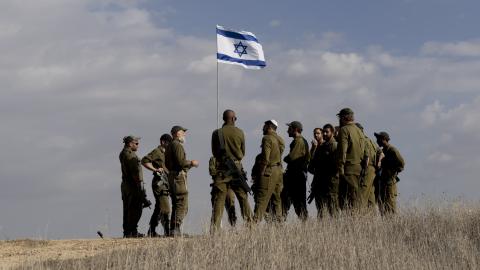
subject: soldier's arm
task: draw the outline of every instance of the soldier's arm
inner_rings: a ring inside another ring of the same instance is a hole
[[[139,166],[139,162],[138,158],[134,155],[130,155],[126,157],[126,163],[128,170],[130,173],[135,182],[140,182],[142,181],[142,177],[140,177],[140,175],[141,171]]]
[[[338,172],[341,175],[345,174],[344,173],[344,166],[346,158],[346,152],[348,148],[348,135],[345,129],[341,128],[338,135],[337,152],[337,157],[336,155],[337,160],[337,164]]]
[[[243,132],[242,130],[241,137],[242,138],[241,145],[241,149],[242,157],[246,156],[245,155],[245,151],[246,153],[245,148],[246,150],[245,141],[245,137]]]
[[[214,157],[219,158],[220,146],[218,132],[218,130],[216,130],[212,133],[211,144],[212,154]]]
[[[303,140],[299,140],[295,139],[294,144],[294,146],[290,152],[285,158],[284,161],[288,163],[289,163],[303,157],[305,154],[305,146],[303,142]]]
[[[404,160],[400,153],[399,153],[398,149],[395,149],[394,154],[395,158],[397,162],[397,172],[399,172],[403,171],[405,164]]]
[[[182,169],[189,169],[192,167],[192,163],[191,161],[186,159],[186,156],[183,147],[180,145],[175,145],[173,148],[173,154],[177,162]]]
[[[262,151],[259,159],[259,163],[260,167],[259,169],[262,174],[265,170],[269,160],[270,160],[270,156],[272,148],[272,143],[271,138],[265,137],[262,140]]]
[[[154,159],[153,156],[155,152],[155,150],[152,151],[141,159],[141,164],[147,169],[151,171],[156,171],[156,167],[155,169],[152,163],[153,159]]]

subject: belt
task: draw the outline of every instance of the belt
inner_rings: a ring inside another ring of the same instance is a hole
[[[279,163],[271,164],[273,165],[269,165],[266,167],[272,167],[281,166],[281,165],[280,161]]]

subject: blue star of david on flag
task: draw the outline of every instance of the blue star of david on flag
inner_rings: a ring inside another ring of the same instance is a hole
[[[247,54],[247,51],[246,50],[248,46],[243,45],[241,41],[237,44],[234,44],[235,48],[234,52],[238,54],[240,58],[241,57],[243,56],[241,55]],[[240,48],[242,49],[239,49]]]
[[[223,63],[239,65],[249,69],[261,69],[265,67],[266,63],[262,46],[254,34],[250,32],[229,30],[217,25],[217,61]]]

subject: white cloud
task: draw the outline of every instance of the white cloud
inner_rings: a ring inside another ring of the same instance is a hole
[[[453,56],[465,56],[476,57],[480,56],[480,40],[472,40],[468,41],[464,41],[444,43],[440,42],[426,42],[422,48],[422,52],[426,54],[438,55]]]
[[[269,23],[270,26],[275,28],[276,27],[280,26],[281,25],[281,21],[279,20],[273,19],[275,20],[271,20]]]

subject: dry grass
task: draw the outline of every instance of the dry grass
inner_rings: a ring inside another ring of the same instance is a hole
[[[119,250],[106,250],[102,253],[94,256],[80,259],[40,261],[22,265],[20,269],[254,269],[447,269],[480,269],[480,206],[457,206],[451,205],[443,208],[426,207],[422,209],[409,208],[390,218],[382,218],[376,215],[356,216],[343,215],[336,219],[326,219],[319,221],[312,219],[305,223],[292,222],[279,226],[268,226],[264,224],[250,230],[244,228],[233,231],[226,231],[214,236],[205,235],[192,238],[162,239],[148,239],[141,241],[127,249]]]

